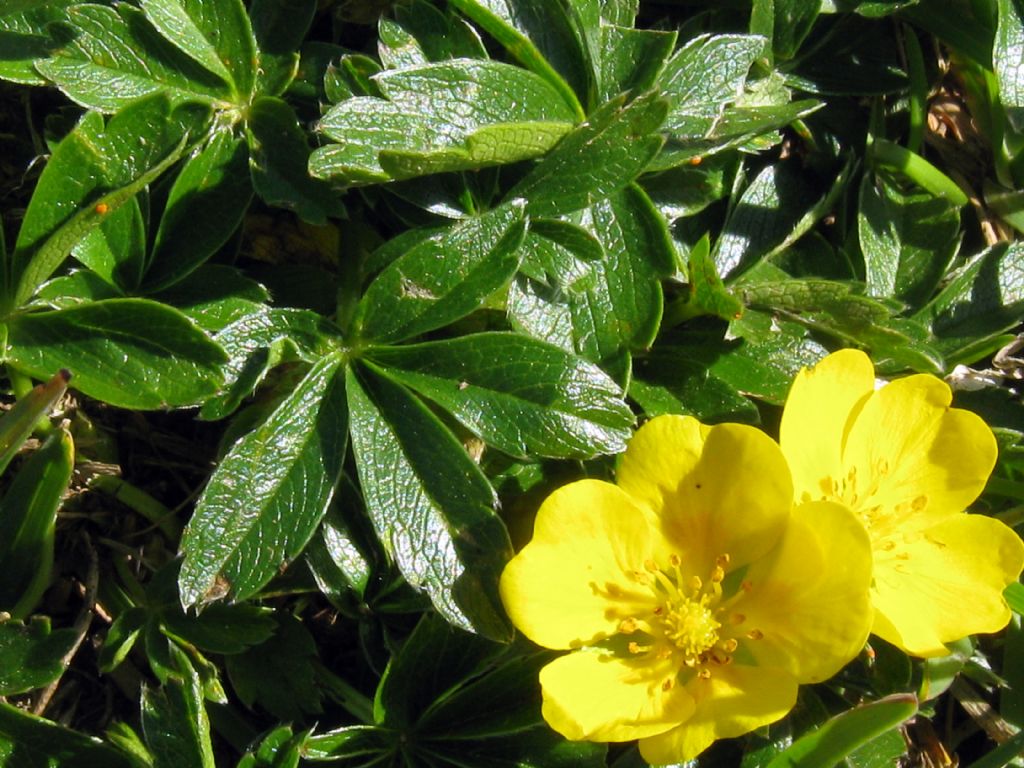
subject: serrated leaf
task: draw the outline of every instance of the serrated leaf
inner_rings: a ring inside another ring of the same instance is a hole
[[[691,40],[678,50],[667,64],[659,79],[659,87],[672,104],[663,126],[678,140],[704,138],[729,105],[735,102],[743,92],[749,70],[766,43],[763,37],[749,35],[704,35]]]
[[[787,60],[793,58],[816,20],[822,4],[822,0],[754,0],[750,26],[751,32],[762,35],[772,41],[772,50],[777,58]]]
[[[27,624],[14,620],[0,621],[0,696],[11,696],[21,694],[46,685],[58,679],[65,670],[64,657],[76,644],[76,632],[70,628],[51,632],[49,618],[38,618]]]
[[[599,74],[598,96],[601,101],[607,101],[626,91],[640,92],[653,86],[674,48],[678,33],[603,24],[600,29]]]
[[[558,91],[562,100],[582,119],[583,113],[579,99],[588,92],[589,74],[585,61],[585,55],[573,30],[564,6],[540,0],[453,0],[452,5],[478,25],[496,40],[520,63],[546,80]]]
[[[142,11],[122,2],[116,9],[95,4],[78,5],[69,9],[66,32],[69,42],[48,58],[35,62],[36,69],[70,98],[83,106],[105,112],[115,112],[141,97],[160,92],[179,100],[196,100],[208,103],[222,101],[230,103],[231,93],[228,85],[167,42],[146,19]]]
[[[953,275],[947,277],[947,283],[937,296],[916,314],[913,318],[929,326],[936,338],[935,343],[947,358],[949,365],[974,362],[977,356],[975,349],[993,337],[1017,325],[1024,307],[1024,245],[1016,243],[1000,243],[989,248],[973,257]]]
[[[458,59],[380,72],[371,79],[385,98],[357,97],[340,102],[321,119],[317,129],[338,143],[316,150],[310,158],[310,169],[314,176],[339,179],[348,183],[380,182],[447,170],[473,169],[487,165],[512,162],[537,156],[553,146],[575,122],[575,115],[542,78],[518,67],[488,60]],[[497,131],[506,143],[499,146],[490,131]],[[421,170],[414,161],[418,155],[427,166]]]
[[[810,210],[821,196],[815,186],[808,183],[807,175],[791,163],[778,162],[764,167],[744,190],[732,210],[714,247],[713,256],[719,273],[725,280],[734,277],[785,239],[797,225],[805,213]]]
[[[33,610],[49,583],[54,556],[54,539],[57,513],[69,484],[74,463],[74,447],[70,434],[62,430],[49,438],[21,467],[0,502],[0,529],[6,533],[0,543],[0,561],[4,565],[0,579],[0,609],[19,619],[23,618]]]
[[[688,313],[703,314],[710,314],[729,321],[739,318],[743,311],[743,303],[730,292],[723,284],[710,253],[710,244],[707,237],[701,239],[690,251],[688,267],[689,300],[687,306]]]
[[[397,379],[445,409],[490,444],[514,456],[586,457],[623,451],[634,419],[614,382],[596,366],[545,343],[510,333],[483,333],[437,342],[371,349],[366,357],[385,368],[386,375]]]
[[[998,18],[995,37],[992,50],[992,62],[998,85],[998,93],[1000,102],[1004,107],[1011,123],[1018,131],[1024,128],[1024,11],[1017,0],[996,0]]]
[[[506,200],[525,198],[527,214],[551,217],[579,210],[610,196],[632,182],[661,148],[664,139],[655,133],[664,119],[667,104],[655,95],[645,95],[627,104],[624,97],[608,102],[568,135],[525,177],[507,193]]]
[[[55,768],[95,768],[100,765],[106,768],[138,768],[137,764],[117,750],[96,739],[63,727],[43,718],[34,716],[9,704],[0,702],[0,762],[13,766],[17,764],[33,766],[40,765]]]
[[[960,218],[958,208],[942,198],[926,193],[904,194],[880,177],[873,179],[866,173],[861,184],[859,203],[858,228],[861,250],[864,256],[868,295],[884,298],[898,298],[915,308],[920,306],[930,297],[943,276],[959,245]]]
[[[496,496],[482,473],[449,431],[402,386],[362,368],[359,375],[350,370],[347,376],[352,444],[368,513],[381,542],[410,584],[427,592],[436,609],[452,624],[502,641],[512,636],[497,593],[497,577],[512,552],[506,529],[494,511]]]
[[[310,155],[306,132],[300,127],[296,113],[285,101],[272,97],[258,97],[250,107],[247,125],[251,157],[250,166],[254,186],[261,199],[271,205],[293,211],[303,220],[314,225],[324,225],[329,217],[341,216],[344,209],[334,190],[326,182],[310,177],[307,169]]]
[[[342,361],[328,355],[312,367],[295,391],[284,400],[263,424],[237,441],[213,474],[184,533],[181,548],[185,555],[179,578],[180,599],[185,607],[221,599],[230,593],[236,600],[252,596],[300,552],[314,532],[330,502],[344,461],[347,422],[342,381],[338,374]]]
[[[571,291],[547,289],[531,281],[517,280],[509,294],[509,315],[514,324],[531,335],[577,353],[608,371],[622,384],[628,377],[628,350],[645,348],[652,343],[661,319],[663,296],[659,279],[674,271],[674,251],[665,222],[639,187],[633,185],[586,210],[581,222],[601,243],[605,255],[602,260],[588,263],[591,274]]]
[[[818,768],[824,765],[834,765],[855,749],[875,737],[897,726],[915,714],[918,708],[916,698],[909,694],[896,694],[880,700],[851,709],[836,716],[816,730],[802,737],[769,764],[768,768]]]
[[[221,380],[220,368],[226,360],[225,354],[213,341],[182,314],[168,306],[141,299],[111,299],[60,310],[21,315],[10,321],[6,363],[39,379],[64,366],[72,372],[77,390],[108,403],[132,409],[154,409],[197,404],[214,392]]]
[[[317,9],[317,0],[255,0],[250,5],[249,13],[257,49],[259,62],[256,73],[257,83],[254,92],[273,96],[280,95],[297,75],[300,59],[299,49],[304,41]],[[321,67],[316,72],[324,72]]]
[[[49,0],[8,0],[0,10],[0,79],[27,85],[45,85],[46,81],[35,69],[34,62],[47,57],[61,45],[62,40],[53,35],[51,25],[66,18],[65,6],[73,4],[74,0],[64,0],[60,3]]]
[[[485,298],[508,282],[519,265],[520,255],[517,249],[525,231],[522,204],[512,203],[460,223],[444,233],[421,242],[386,267],[368,286],[357,308],[354,323],[358,336],[377,342],[396,342],[449,324],[474,311]]]
[[[187,7],[178,0],[140,0],[140,5],[150,23],[173,45],[207,70],[220,78],[227,84],[234,85],[231,74],[219,57],[214,44],[197,24],[190,12],[196,9]]]
[[[212,256],[228,241],[239,226],[253,194],[249,171],[249,160],[245,144],[228,130],[215,132],[204,147],[198,149],[184,162],[170,190],[143,280],[144,291],[151,292],[163,289],[183,279]]]
[[[171,650],[177,673],[161,685],[144,687],[142,693],[142,727],[146,742],[153,758],[153,768],[174,768],[185,765],[201,768],[211,768],[215,766],[211,742],[210,722],[205,708],[202,681],[184,653],[171,644]]]
[[[395,22],[403,35],[404,46],[403,54],[409,62],[414,57],[420,57],[422,62],[459,58],[488,58],[487,50],[474,28],[452,11],[443,12],[425,0],[416,1],[394,7]],[[385,19],[381,18],[380,41],[378,48],[382,61],[390,62],[394,45],[385,40]],[[398,68],[405,65],[386,63],[387,68]]]
[[[205,120],[205,111],[190,107],[172,110],[166,98],[158,95],[135,103],[109,119],[105,127],[101,116],[88,112],[72,132],[61,141],[40,178],[20,229],[13,256],[13,305],[19,306],[30,298],[35,288],[53,273],[78,241],[100,224],[102,220],[156,178],[180,157],[190,130],[196,130]]]
[[[307,628],[295,617],[285,614],[280,619],[278,631],[264,642],[242,653],[226,657],[227,672],[239,698],[248,708],[258,704],[281,721],[303,721],[308,715],[321,712],[321,693],[316,681],[317,646]]]

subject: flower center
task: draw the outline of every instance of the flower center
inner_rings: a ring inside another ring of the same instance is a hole
[[[674,554],[669,557],[669,568],[664,570],[651,560],[644,563],[644,569],[632,572],[636,582],[649,588],[657,600],[649,615],[626,618],[619,623],[619,633],[629,635],[641,631],[651,639],[649,644],[633,641],[628,643],[628,651],[634,655],[651,654],[658,659],[676,658],[676,670],[687,670],[704,680],[711,677],[711,666],[731,663],[741,636],[754,640],[763,636],[759,630],[741,629],[747,618],[734,608],[751,588],[746,581],[729,597],[723,597],[722,584],[730,559],[728,554],[720,555],[706,580],[695,575],[687,578],[683,573],[681,559]],[[668,679],[663,685],[664,691],[672,687],[675,679]]]

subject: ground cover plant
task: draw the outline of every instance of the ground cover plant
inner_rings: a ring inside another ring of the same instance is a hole
[[[1015,0],[762,0],[708,3],[625,0],[132,0],[128,1],[6,0],[0,4],[0,313],[5,411],[0,419],[0,758],[2,766],[424,766],[569,768],[1021,765],[1024,718],[1024,543],[1024,416],[1020,330],[1024,309],[1024,7]]]

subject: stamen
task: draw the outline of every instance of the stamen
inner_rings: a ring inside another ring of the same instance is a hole
[[[694,575],[690,580],[690,586],[693,592],[700,592],[703,586],[703,583],[699,576]]]
[[[738,641],[734,638],[730,638],[721,645],[723,649],[728,655],[736,651],[738,647]]]
[[[743,624],[746,620],[746,616],[743,614],[738,612],[733,614],[730,618],[730,622],[735,625]]]
[[[703,667],[698,671],[697,676],[702,679],[706,680],[711,677],[711,671],[707,667]]]
[[[668,692],[673,686],[673,680],[670,678],[665,680],[662,684],[661,688],[663,692]]]
[[[720,555],[716,558],[716,563],[719,567],[724,568],[729,565],[731,559],[729,553],[725,553]]]
[[[632,640],[627,646],[629,653],[636,655],[643,653],[648,649],[644,647],[640,646],[640,644]]]
[[[618,625],[618,632],[625,634],[631,634],[637,631],[638,627],[638,621],[634,618],[630,617],[620,621]]]
[[[758,629],[751,629],[746,635],[747,638],[751,640],[759,640],[763,638],[763,632]]]

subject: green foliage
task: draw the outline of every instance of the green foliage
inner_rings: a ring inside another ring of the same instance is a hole
[[[954,373],[958,406],[976,409],[999,431],[1001,458],[978,510],[1022,526],[1024,416],[1014,384],[1024,367],[1010,344],[1024,317],[1024,204],[1024,16],[1017,0],[859,2],[641,3],[636,0],[404,0],[391,4],[302,0],[7,0],[0,8],[1,105],[0,357],[14,404],[0,422],[0,696],[0,766],[403,766],[643,768],[636,748],[566,741],[543,724],[537,673],[552,656],[516,638],[499,596],[498,578],[546,492],[573,478],[608,478],[636,423],[666,412],[761,425],[771,434],[794,373],[839,346],[866,348],[885,376]],[[1016,616],[1007,633],[923,662],[880,644],[830,682],[805,690],[792,714],[761,732],[712,747],[698,766],[876,766],[921,746],[901,725],[910,715],[959,724],[940,736],[966,766],[1013,765],[1024,721],[1023,591],[1013,584],[1006,596]],[[996,703],[1001,745],[954,740],[979,728],[951,705],[967,685]]]

